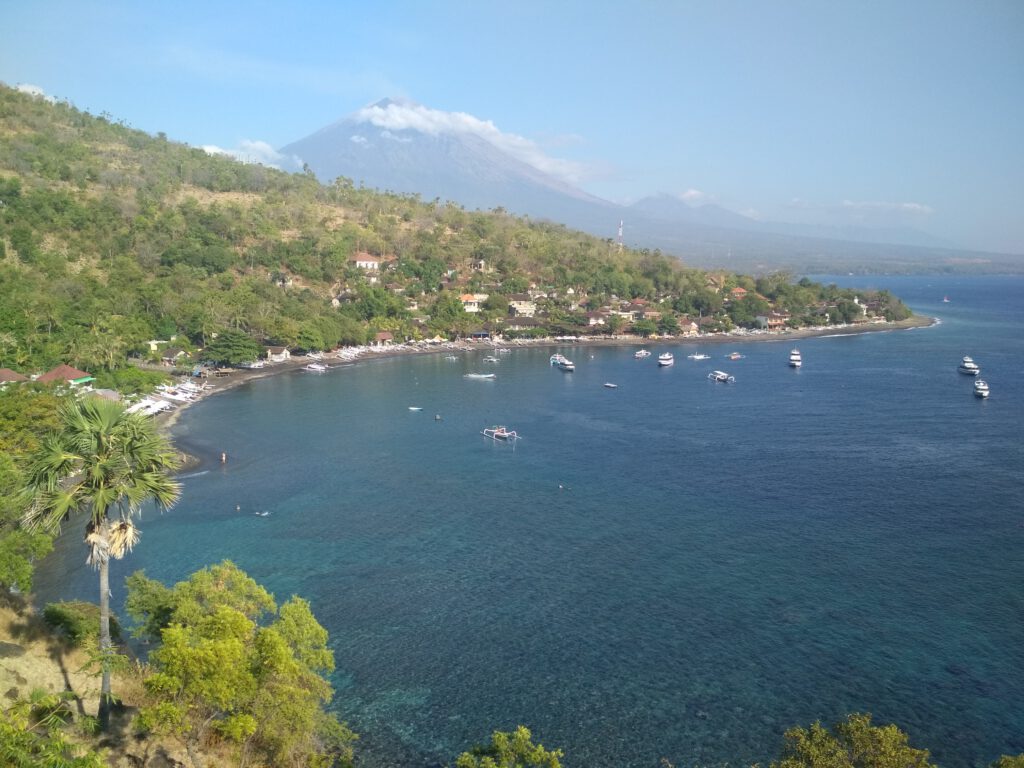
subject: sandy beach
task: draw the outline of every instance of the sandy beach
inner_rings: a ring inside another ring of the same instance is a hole
[[[284,362],[270,363],[259,369],[233,369],[228,375],[207,379],[205,387],[190,401],[176,403],[175,409],[156,415],[162,429],[170,431],[184,410],[201,399],[228,391],[251,381],[301,369],[316,360],[332,368],[352,366],[370,360],[406,355],[445,354],[500,348],[563,346],[569,344],[581,346],[629,346],[729,344],[740,342],[784,342],[810,338],[892,331],[928,327],[938,322],[935,318],[915,315],[903,321],[823,327],[781,331],[750,331],[746,330],[686,337],[667,337],[647,338],[631,335],[620,335],[604,337],[547,338],[513,341],[491,340],[449,342],[440,344],[417,343],[397,344],[376,348],[366,347],[346,348],[323,354],[322,360],[301,355]],[[194,468],[202,459],[182,453],[183,470]]]

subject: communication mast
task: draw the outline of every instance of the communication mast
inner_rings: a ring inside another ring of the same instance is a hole
[[[624,247],[623,238],[623,227],[624,221],[620,220],[618,231],[618,251],[621,253]]]

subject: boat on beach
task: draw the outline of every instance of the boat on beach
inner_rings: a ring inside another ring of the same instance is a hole
[[[317,362],[311,362],[304,366],[303,365],[303,370],[310,372],[319,373],[326,372],[329,368],[329,366],[325,364]]]
[[[966,375],[976,376],[980,374],[980,368],[976,362],[969,356],[964,356],[958,367],[959,372]]]
[[[973,390],[975,396],[981,398],[988,398],[990,393],[989,386],[984,380],[975,380]]]
[[[481,434],[494,440],[507,441],[513,441],[520,438],[515,431],[507,429],[505,426],[497,425],[492,427],[483,429]]]
[[[658,365],[664,367],[670,366],[674,365],[674,357],[672,353],[666,353],[659,354],[658,359]]]
[[[718,382],[725,383],[735,383],[735,377],[723,371],[715,370],[708,374],[708,379]]]
[[[789,360],[789,366],[796,368],[801,367],[802,363],[801,353],[798,349],[794,349],[790,351]]]

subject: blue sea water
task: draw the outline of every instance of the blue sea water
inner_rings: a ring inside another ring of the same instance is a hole
[[[573,375],[549,367],[550,349],[517,349],[496,365],[481,362],[484,351],[450,362],[441,355],[371,361],[317,375],[295,372],[253,382],[188,409],[176,428],[177,439],[207,462],[186,476],[181,504],[165,515],[146,514],[140,547],[112,571],[116,603],[123,599],[122,577],[138,568],[168,583],[229,557],[283,600],[293,593],[306,597],[330,635],[337,662],[335,707],[362,737],[356,755],[361,766],[438,766],[496,730],[527,724],[544,744],[565,749],[565,766],[655,767],[663,756],[677,766],[762,763],[778,755],[786,728],[866,710],[879,722],[895,722],[944,766],[986,765],[999,755],[1024,753],[1024,279],[980,277],[849,277],[830,281],[889,289],[941,324],[926,329],[790,341],[676,344],[674,368],[632,359],[634,348],[559,348],[578,363]],[[96,576],[85,566],[79,531],[73,528],[40,570],[39,597],[93,597]],[[987,402],[972,397],[972,380],[955,372],[962,355],[973,355],[993,391]],[[485,439],[481,428],[505,423],[525,437],[513,446]],[[735,374],[734,385],[715,384],[705,377],[712,368]],[[786,366],[793,345],[803,352],[803,369]],[[493,382],[463,379],[470,371],[495,371]],[[686,359],[695,350],[712,355],[708,361]]]

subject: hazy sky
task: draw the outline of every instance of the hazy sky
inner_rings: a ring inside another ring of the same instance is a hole
[[[713,202],[762,219],[916,227],[966,247],[1024,253],[1024,0],[884,0],[585,2],[561,0],[259,3],[2,0],[0,4],[0,80],[10,85],[31,85],[77,106],[189,144],[261,152],[261,146],[281,147],[386,96],[402,96],[437,111],[426,115],[442,126],[450,120],[486,132],[599,196],[625,203],[661,191],[698,203]]]

